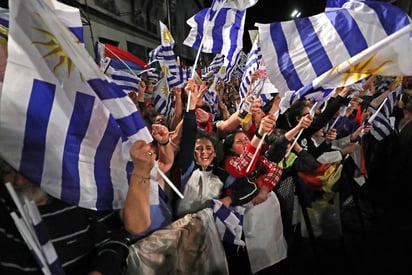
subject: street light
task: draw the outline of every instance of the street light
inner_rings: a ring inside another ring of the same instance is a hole
[[[300,17],[301,13],[299,10],[294,9],[292,13],[291,12],[291,17],[293,18],[297,18]]]

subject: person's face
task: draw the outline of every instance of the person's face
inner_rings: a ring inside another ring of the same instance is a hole
[[[155,109],[153,105],[151,104],[150,104],[146,106],[145,109],[145,113],[150,115],[154,115],[155,113]]]
[[[296,117],[296,121],[299,122],[300,118],[310,113],[310,108],[311,107],[307,106],[303,108],[301,113],[300,116]]]
[[[216,153],[214,147],[212,143],[209,139],[205,138],[201,138],[196,140],[195,147],[195,158],[197,163],[204,168],[208,167],[212,163],[216,156]]]
[[[153,93],[154,88],[154,84],[152,82],[148,81],[147,83],[146,81],[146,91],[144,92],[151,94]]]
[[[324,135],[324,129],[322,128],[320,129],[316,132],[314,133],[312,137],[316,139],[317,138],[323,137]]]
[[[166,117],[162,115],[157,115],[159,116],[156,116],[154,123],[159,124],[166,126],[167,126],[167,122]]]
[[[249,138],[242,132],[238,133],[236,133],[234,139],[232,146],[232,152],[237,155],[241,155],[246,149],[246,145],[247,146],[249,142]]]

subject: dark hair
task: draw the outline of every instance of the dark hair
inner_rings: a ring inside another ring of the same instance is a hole
[[[223,145],[223,152],[225,157],[230,155],[234,155],[234,154],[231,150],[234,142],[235,136],[238,133],[243,133],[242,129],[238,129],[233,130],[224,138]]]
[[[215,133],[213,132],[209,132],[205,130],[202,128],[197,128],[197,132],[196,139],[206,138],[207,139],[211,141],[215,149],[218,142],[218,139]]]
[[[205,130],[202,128],[197,128],[197,131],[196,140],[199,139],[205,139],[210,140],[214,148],[216,155],[216,156],[213,162],[215,164],[220,164],[220,161],[221,163],[223,157],[222,152],[222,145],[218,138],[216,133],[214,132],[209,132]]]
[[[294,102],[289,108],[287,114],[287,118],[289,122],[292,126],[296,126],[298,122],[296,119],[296,117],[301,117],[304,109],[305,108],[310,106],[307,100],[305,99],[301,99],[299,100]]]

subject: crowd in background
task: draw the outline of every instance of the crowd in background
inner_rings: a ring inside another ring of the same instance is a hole
[[[141,113],[154,139],[152,143],[137,142],[131,149],[134,168],[124,209],[102,213],[64,204],[42,192],[5,163],[1,166],[3,181],[13,183],[19,194],[27,196],[37,203],[62,266],[66,274],[165,274],[174,271],[203,274],[288,274],[288,254],[298,227],[301,236],[312,234],[317,238],[336,238],[341,234],[340,207],[353,199],[353,192],[359,192],[375,203],[383,203],[392,217],[393,229],[399,238],[410,230],[410,222],[403,218],[411,208],[408,203],[410,170],[412,121],[412,81],[406,78],[371,76],[359,85],[336,88],[332,96],[320,104],[307,99],[295,101],[283,114],[279,112],[280,98],[274,90],[272,100],[264,105],[259,97],[251,102],[251,120],[241,122],[238,116],[241,101],[238,91],[240,82],[235,79],[228,83],[217,81],[216,88],[219,103],[212,107],[203,98],[211,83],[204,81],[199,85],[192,79],[183,87],[172,88],[175,110],[171,118],[156,111],[153,93],[155,83],[145,80],[143,75],[136,92],[132,90],[128,95]],[[15,228],[9,213],[13,207],[6,191],[2,189],[1,243],[12,247],[11,253],[3,249],[0,255],[2,273],[9,274],[39,274],[38,265]],[[377,125],[368,120],[382,101],[397,90],[397,96],[386,117],[391,120],[396,130],[379,141],[370,133]],[[310,211],[312,217],[325,217],[313,220],[309,231],[296,203]],[[163,171],[184,196],[179,198],[161,176]],[[383,198],[376,195],[381,188],[388,191]],[[71,220],[72,226],[62,226],[64,220]],[[212,115],[212,108],[218,111]],[[232,221],[224,220],[230,216]]]

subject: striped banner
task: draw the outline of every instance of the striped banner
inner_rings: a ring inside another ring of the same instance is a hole
[[[37,184],[49,194],[70,204],[92,209],[117,209],[124,206],[132,164],[129,153],[129,148],[136,140],[141,139],[150,142],[152,138],[133,102],[115,83],[109,83],[82,44],[77,43],[78,38],[72,34],[60,18],[64,13],[58,13],[42,0],[24,1],[19,0],[10,2],[10,27],[8,50],[9,55],[0,104],[0,150],[4,159],[28,179]],[[80,17],[78,23],[81,26]]]

